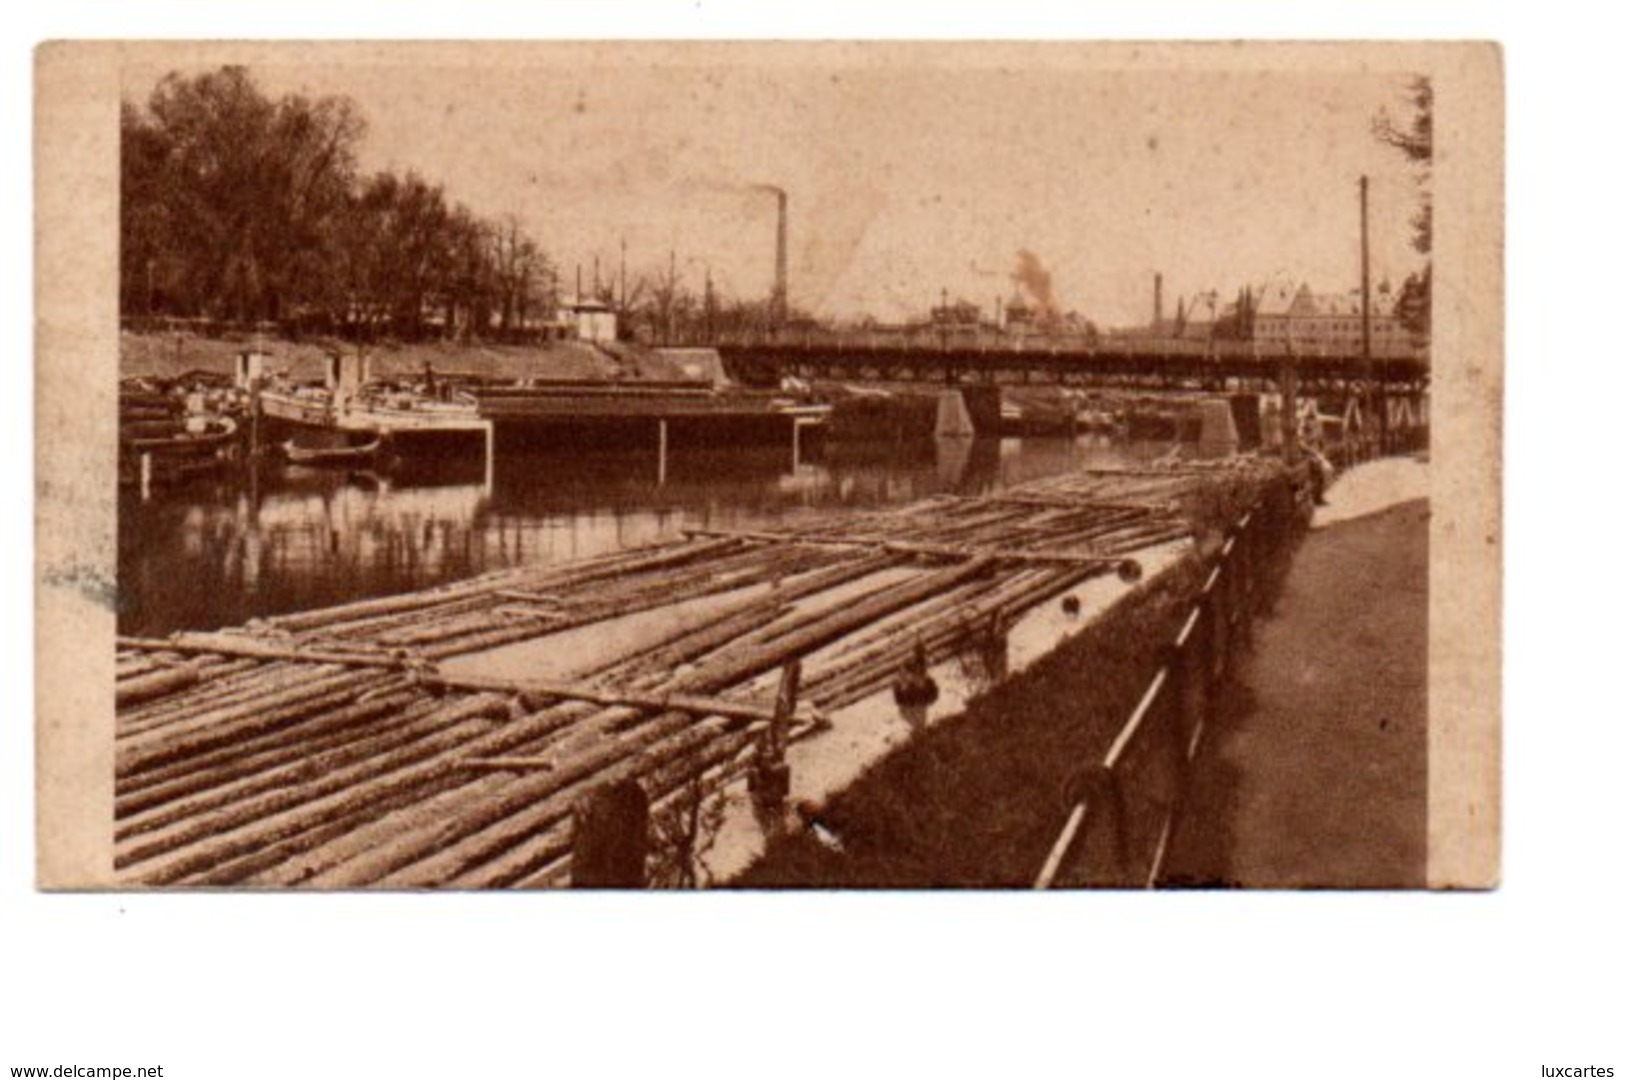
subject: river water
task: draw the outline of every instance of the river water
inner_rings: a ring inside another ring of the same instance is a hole
[[[674,450],[662,470],[654,452],[572,454],[562,451],[499,454],[488,486],[481,460],[397,469],[386,475],[266,464],[155,493],[148,501],[121,490],[119,513],[119,633],[147,636],[236,625],[256,617],[418,589],[500,568],[571,560],[674,537],[685,528],[759,528],[833,508],[850,509],[908,502],[938,493],[982,493],[1083,466],[1146,460],[1164,451],[1166,444],[1113,441],[1109,436],[1085,435],[1072,439],[949,440],[896,444],[831,443],[812,460],[793,461],[789,447]]]

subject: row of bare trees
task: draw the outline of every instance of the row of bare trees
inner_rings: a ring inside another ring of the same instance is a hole
[[[762,334],[786,324],[778,319],[772,300],[766,297],[754,300],[721,297],[708,282],[688,282],[679,275],[674,264],[663,270],[651,270],[634,276],[622,297],[617,297],[611,287],[603,287],[597,297],[621,311],[623,335],[654,343],[693,344],[708,342],[720,334],[746,332]],[[787,320],[792,326],[811,322],[810,315],[792,309]]]
[[[125,101],[121,117],[121,310],[123,314],[204,318],[240,323],[268,321],[353,336],[499,335],[516,332],[531,318],[550,314],[555,276],[545,255],[513,218],[486,220],[448,199],[441,188],[413,172],[361,175],[355,155],[366,125],[353,102],[343,97],[266,96],[243,67],[227,67],[207,74],[165,77],[142,107]]]

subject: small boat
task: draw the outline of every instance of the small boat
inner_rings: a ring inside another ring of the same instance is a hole
[[[121,421],[120,427],[119,454],[119,479],[121,484],[139,484],[144,487],[154,481],[176,481],[217,469],[233,456],[238,438],[237,421],[229,416],[193,416],[165,420],[143,419]]]
[[[358,445],[319,447],[300,447],[292,438],[281,445],[285,456],[290,464],[318,467],[352,467],[371,464],[379,452],[383,440],[380,434],[367,443]]]
[[[233,418],[224,416],[193,417],[169,421],[139,420],[121,424],[120,450],[133,453],[174,454],[192,455],[200,451],[211,452],[228,447],[237,436],[237,423]]]

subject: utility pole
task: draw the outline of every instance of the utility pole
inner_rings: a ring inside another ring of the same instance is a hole
[[[1378,399],[1374,392],[1374,365],[1371,347],[1371,331],[1368,196],[1369,181],[1367,176],[1361,175],[1359,183],[1360,209],[1361,294],[1361,360],[1362,382],[1361,403],[1367,416],[1361,418],[1367,420],[1374,407],[1378,411],[1379,430],[1382,446],[1386,445],[1386,402]]]
[[[788,319],[787,264],[788,229],[787,212],[787,193],[782,189],[775,189],[777,202],[777,220],[775,262],[775,278],[770,317],[775,331]]]
[[[675,326],[677,291],[677,275],[675,251],[673,248],[669,254],[668,292],[666,308],[666,333],[668,343],[675,343]]]
[[[713,283],[710,266],[707,264],[705,273],[704,312],[706,340],[709,345],[715,342],[715,329],[714,324],[715,302]]]
[[[1282,455],[1286,465],[1295,466],[1299,460],[1298,433],[1297,378],[1297,360],[1290,324],[1288,322],[1285,353],[1281,361],[1278,378],[1282,396],[1281,415]]]
[[[619,288],[620,296],[619,307],[624,311],[627,301],[627,242],[623,235],[620,245]]]

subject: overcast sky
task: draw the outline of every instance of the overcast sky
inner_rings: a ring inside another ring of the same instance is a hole
[[[718,65],[674,52],[672,67],[563,51],[530,63],[250,64],[265,90],[350,95],[368,120],[361,167],[415,169],[482,214],[516,214],[570,277],[578,261],[590,280],[595,253],[608,276],[618,264],[624,237],[633,274],[662,267],[675,249],[681,274],[697,287],[709,266],[720,289],[736,295],[767,295],[773,270],[774,201],[752,184],[776,184],[789,190],[791,302],[824,316],[899,318],[925,311],[943,290],[991,308],[994,295],[1009,295],[1018,251],[1031,250],[1051,273],[1057,303],[1109,327],[1144,322],[1150,317],[1153,271],[1163,271],[1169,313],[1177,296],[1215,288],[1229,298],[1244,283],[1285,276],[1328,290],[1358,285],[1358,176],[1371,175],[1373,279],[1398,281],[1419,263],[1407,244],[1417,188],[1398,154],[1372,140],[1369,120],[1383,106],[1404,117],[1406,74],[1066,70],[1064,65],[955,65],[829,61]],[[160,71],[136,70],[126,79],[127,94],[142,99]]]

